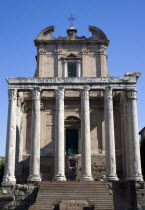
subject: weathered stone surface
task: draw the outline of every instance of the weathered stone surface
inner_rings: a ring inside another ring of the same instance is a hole
[[[9,85],[9,88],[23,89],[27,90],[39,87],[44,90],[47,89],[57,89],[58,85],[60,85],[64,87],[64,89],[81,89],[85,86],[90,86],[90,89],[103,89],[107,86],[105,85],[110,85],[112,88],[117,89],[135,88],[136,86],[136,82],[137,80],[135,75],[130,76],[132,77],[106,77],[96,78],[90,77],[82,78],[84,77],[76,78],[56,78],[58,77],[52,78],[7,78],[7,81]]]
[[[10,188],[11,187],[1,187],[0,190],[0,208],[1,210],[10,209],[20,209],[27,210],[31,204],[32,205],[35,201],[38,189],[39,188],[35,185],[31,186],[25,184],[23,185],[16,185]],[[6,194],[4,193],[3,195],[3,192],[7,192]]]
[[[93,207],[89,207],[89,205],[87,201],[83,200],[64,200],[60,202],[59,207],[60,210],[83,210],[85,208],[92,210],[94,209]]]

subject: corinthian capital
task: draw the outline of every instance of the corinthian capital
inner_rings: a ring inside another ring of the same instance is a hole
[[[15,89],[10,89],[9,88],[8,93],[9,100],[16,100],[17,98],[17,90]]]
[[[134,87],[133,89],[128,89],[127,92],[127,98],[132,100],[134,100],[132,99],[137,100],[137,91]]]
[[[110,100],[112,100],[113,91],[111,87],[110,88],[109,86],[105,88],[105,99]]]
[[[63,100],[64,98],[64,89],[62,88],[57,89],[55,90],[56,94],[56,100],[61,99]]]
[[[81,92],[81,99],[84,100],[89,100],[89,90],[91,90],[87,87],[85,87]]]
[[[32,92],[32,100],[40,100],[40,89],[33,89]]]
[[[18,107],[21,107],[23,99],[23,92],[18,92],[17,103]]]

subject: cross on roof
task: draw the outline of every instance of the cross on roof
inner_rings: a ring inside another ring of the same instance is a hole
[[[77,19],[72,16],[74,15],[70,15],[70,17],[66,19],[70,21],[70,25],[73,26],[73,21]]]

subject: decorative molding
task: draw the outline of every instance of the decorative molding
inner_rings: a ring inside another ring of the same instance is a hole
[[[60,78],[56,77],[52,78],[34,78],[36,77],[28,78],[20,78],[22,77],[16,78],[8,78],[7,81],[9,85],[9,89],[29,90],[31,90],[35,88],[40,88],[44,90],[53,90],[58,89],[59,86],[63,86],[64,88],[69,90],[72,89],[72,90],[76,89],[81,90],[85,85],[89,86],[91,90],[95,90],[99,89],[100,90],[104,90],[107,85],[108,87],[108,85],[112,87],[112,89],[119,90],[124,90],[134,88],[136,88],[136,77],[134,74],[133,76],[125,77],[103,77],[99,78],[93,77],[85,77],[67,78],[69,77],[64,78]]]
[[[60,49],[56,49],[55,52],[55,54],[61,54],[62,52],[62,50]]]
[[[85,49],[83,49],[81,50],[82,54],[86,54],[89,53],[89,50]]]
[[[40,49],[38,50],[39,54],[44,54],[48,51],[44,49]]]
[[[102,55],[104,55],[105,50],[103,49],[99,49],[98,51],[97,49],[97,54]]]

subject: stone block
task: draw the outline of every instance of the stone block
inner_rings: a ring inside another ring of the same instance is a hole
[[[19,190],[15,190],[14,193],[17,197],[19,194]]]
[[[25,194],[23,191],[19,191],[19,195],[22,196],[26,195]]]
[[[82,210],[87,207],[88,210],[90,209],[90,210],[94,209],[93,207],[89,207],[89,205],[87,201],[83,200],[63,200],[59,205],[59,209],[62,210]]]
[[[8,191],[6,190],[2,190],[2,194],[8,194]]]

